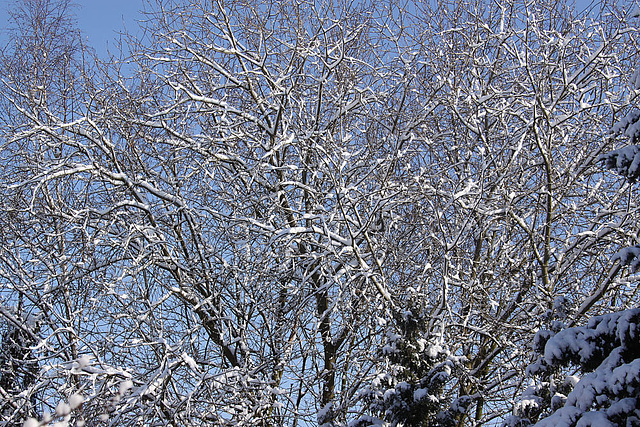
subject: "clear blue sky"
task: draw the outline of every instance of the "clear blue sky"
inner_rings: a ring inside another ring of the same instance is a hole
[[[135,32],[138,26],[137,21],[143,17],[139,12],[143,7],[143,0],[75,0],[77,7],[78,26],[82,31],[85,38],[101,57],[107,53],[107,44],[114,48],[113,41],[117,32],[126,29]],[[0,0],[0,42],[6,38],[7,17],[7,8],[14,0]],[[590,4],[592,0],[576,0],[578,7],[583,8]]]
[[[76,0],[78,6],[78,24],[80,28],[89,41],[89,45],[95,48],[99,56],[106,52],[107,44],[114,39],[118,32],[127,29],[133,32],[138,28],[138,22],[143,17],[139,12],[143,7],[143,0]]]

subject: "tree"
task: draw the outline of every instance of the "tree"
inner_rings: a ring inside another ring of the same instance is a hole
[[[438,48],[429,53],[429,65],[440,55],[444,72],[434,73],[447,83],[428,132],[424,137],[429,142],[424,179],[412,200],[426,200],[437,225],[424,234],[430,240],[429,270],[414,272],[412,283],[420,284],[417,293],[408,293],[406,307],[422,306],[431,320],[418,335],[429,342],[444,328],[443,346],[451,354],[466,357],[466,372],[450,379],[444,395],[433,394],[441,403],[440,412],[452,407],[467,411],[456,418],[460,425],[488,423],[503,415],[504,405],[518,394],[530,353],[526,351],[532,338],[531,331],[549,324],[555,314],[568,324],[576,323],[588,311],[607,312],[607,289],[626,299],[615,301],[621,308],[635,305],[634,297],[608,266],[608,256],[627,234],[617,223],[632,222],[634,213],[624,209],[626,189],[614,186],[597,191],[604,179],[595,162],[612,144],[600,136],[610,125],[611,116],[628,101],[612,97],[612,77],[623,75],[624,59],[614,52],[625,31],[618,30],[618,20],[600,21],[593,27],[570,14],[568,7],[540,2],[533,5],[497,4],[493,10],[484,4],[442,5],[423,16],[439,16]],[[395,376],[395,357],[382,357],[380,369],[394,381],[379,391],[372,412],[392,424],[403,421],[394,414],[397,386],[406,387],[406,377]],[[417,410],[426,426],[438,422],[437,412]],[[389,332],[410,341],[401,324],[390,323]],[[410,382],[410,390],[422,388],[429,375]],[[403,406],[420,408],[409,392]],[[412,347],[413,357],[420,357],[419,346]],[[599,34],[598,40],[585,34]],[[443,172],[429,176],[434,169]],[[380,386],[376,378],[373,389]]]
[[[640,356],[637,343],[638,337],[637,332],[640,319],[640,309],[630,309],[591,318],[585,326],[568,328],[550,336],[547,330],[538,335],[537,344],[541,356],[538,362],[530,366],[530,373],[549,379],[525,394],[523,401],[516,410],[517,415],[509,419],[506,425],[529,425],[540,417],[544,417],[535,424],[540,426],[611,425],[634,425],[640,422],[640,405],[638,398],[640,371]],[[566,376],[566,368],[577,365],[579,375]]]
[[[2,373],[0,380],[3,425],[21,425],[26,416],[40,416],[48,409],[51,413],[60,399],[67,400],[66,374],[58,378],[54,373],[60,362],[78,359],[78,336],[74,332],[74,318],[85,294],[70,286],[73,267],[70,255],[80,255],[82,243],[68,226],[56,206],[72,206],[77,195],[73,189],[60,182],[48,182],[38,187],[38,196],[33,198],[17,183],[30,181],[42,171],[61,162],[68,153],[64,147],[42,133],[18,140],[12,138],[24,132],[29,120],[50,125],[46,118],[52,115],[71,121],[82,115],[80,81],[85,77],[83,55],[87,55],[71,14],[72,6],[70,1],[29,0],[12,3],[9,13],[11,42],[0,53],[3,89],[0,119],[3,137],[1,154],[3,189],[1,223],[3,232],[0,238],[0,311],[2,338]]]
[[[401,328],[398,333],[388,332],[381,352],[388,365],[385,370],[377,374],[371,385],[361,392],[371,412],[382,417],[363,415],[352,426],[362,426],[381,425],[383,419],[387,419],[394,425],[426,426],[431,425],[455,425],[455,420],[466,413],[468,408],[475,399],[471,396],[465,395],[452,401],[451,392],[447,393],[446,389],[453,379],[463,377],[469,373],[464,369],[464,357],[452,355],[446,348],[432,337],[423,338],[426,320],[422,308],[414,306],[400,314],[394,323]]]
[[[528,373],[540,380],[525,392],[512,417],[504,424],[524,426],[537,422],[537,426],[614,425],[637,425],[640,421],[640,402],[638,396],[640,389],[640,349],[638,345],[638,330],[640,323],[640,311],[636,304],[634,308],[593,317],[585,325],[563,329],[563,322],[556,320],[553,330],[541,330],[536,335],[534,350],[538,355],[537,359],[528,369]],[[612,170],[623,177],[627,183],[633,184],[639,175],[638,169],[640,148],[635,144],[640,133],[640,114],[634,109],[613,126],[612,135],[625,135],[631,145],[608,152],[598,157],[607,169]],[[638,268],[640,249],[636,245],[623,248],[613,256],[612,261],[617,262],[616,272],[622,267],[629,266],[634,273]],[[640,89],[637,70],[631,78],[633,89]],[[634,18],[640,14],[640,9],[630,15]]]
[[[610,143],[599,138],[615,111],[625,104],[618,82],[629,62],[615,54],[617,46],[635,44],[635,32],[617,32],[610,21],[581,21],[556,2],[447,2],[399,5],[395,2],[319,3],[208,2],[154,2],[145,25],[151,40],[130,40],[126,67],[116,60],[81,74],[73,93],[73,116],[30,100],[30,91],[8,80],[1,94],[11,113],[3,119],[3,168],[2,256],[6,302],[23,298],[26,313],[44,317],[38,332],[38,415],[61,406],[57,416],[124,426],[144,422],[181,425],[344,425],[351,422],[428,422],[450,409],[449,422],[482,424],[504,415],[530,355],[520,350],[531,337],[531,319],[545,313],[558,295],[565,295],[572,318],[603,309],[602,288],[620,287],[609,275],[593,276],[602,263],[600,256],[621,240],[619,228],[602,223],[623,211],[624,189],[593,191],[601,175],[594,162]],[[416,396],[437,396],[437,402],[418,399],[407,416],[400,407]],[[622,295],[620,307],[634,302],[634,295]],[[396,392],[391,402],[383,401],[387,390]]]
[[[38,342],[37,337],[36,319],[23,319],[10,313],[3,313],[5,318],[13,320],[13,324],[8,324],[4,330],[0,344],[3,351],[0,355],[0,392],[3,398],[0,408],[3,418],[9,420],[17,417],[36,416],[35,407],[36,399],[34,394],[27,399],[16,398],[24,391],[31,389],[37,377],[38,369],[37,360],[31,347],[35,346]]]

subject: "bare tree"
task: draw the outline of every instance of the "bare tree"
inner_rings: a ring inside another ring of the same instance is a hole
[[[419,16],[439,16],[421,29],[418,45],[425,46],[424,69],[435,69],[422,84],[429,89],[441,81],[432,116],[424,117],[423,131],[414,135],[419,184],[408,198],[422,209],[425,225],[418,239],[398,246],[413,251],[400,256],[406,265],[419,252],[429,256],[402,279],[416,287],[406,297],[408,314],[390,327],[391,333],[382,353],[387,366],[366,393],[372,400],[373,412],[391,422],[405,422],[410,415],[412,425],[496,423],[522,385],[526,363],[531,356],[532,331],[552,323],[572,325],[587,312],[605,312],[611,302],[620,308],[637,305],[637,296],[627,288],[627,279],[617,277],[618,267],[612,267],[608,258],[628,236],[619,225],[634,219],[636,211],[628,205],[628,188],[607,181],[595,163],[599,155],[613,146],[606,134],[614,116],[629,102],[629,93],[620,89],[630,65],[619,49],[635,43],[636,29],[623,23],[624,12],[608,9],[611,19],[594,22],[573,15],[567,5],[550,2],[523,3],[439,2],[434,10],[425,5]],[[421,338],[432,345],[421,345],[407,330],[406,321],[428,319]],[[410,103],[429,106],[431,98],[416,88]],[[467,370],[455,373],[455,362],[463,355]],[[411,358],[426,364],[418,369]],[[439,411],[428,408],[438,401]],[[425,245],[416,251],[416,241]],[[442,375],[443,366],[452,371]]]
[[[565,322],[578,322],[583,314],[600,310],[614,290],[618,306],[635,304],[636,296],[627,292],[603,258],[625,236],[612,219],[633,220],[624,187],[595,192],[602,175],[593,162],[611,143],[601,135],[619,109],[629,102],[619,81],[629,61],[617,52],[635,42],[635,29],[622,29],[614,18],[586,22],[556,2],[451,2],[398,4],[394,2],[265,3],[264,2],[157,1],[147,10],[146,39],[129,41],[130,58],[105,64],[94,75],[80,66],[68,104],[30,95],[33,91],[7,79],[4,90],[4,195],[2,255],[5,303],[22,298],[25,312],[43,319],[38,331],[40,373],[30,388],[42,394],[40,408],[53,411],[60,399],[68,400],[74,411],[59,410],[58,416],[130,426],[143,417],[150,424],[195,425],[344,425],[359,418],[364,423],[386,416],[384,404],[369,408],[370,400],[394,392],[401,381],[423,391],[422,374],[397,375],[403,362],[385,357],[396,342],[406,344],[409,358],[433,354],[436,365],[414,364],[430,374],[442,372],[455,359],[455,371],[438,386],[438,404],[428,410],[429,417],[442,413],[458,424],[496,423],[516,394],[530,353],[524,350],[549,310],[565,310]]]
[[[589,423],[625,425],[637,423],[640,415],[640,403],[637,398],[638,392],[638,368],[640,360],[636,333],[640,311],[637,307],[592,317],[586,324],[561,330],[557,327],[538,331],[534,340],[534,348],[539,357],[526,370],[536,381],[524,391],[521,401],[514,406],[514,414],[506,420],[505,425],[529,425],[537,421],[536,425],[579,425],[585,422]],[[640,114],[636,107],[613,126],[612,135],[625,135],[630,145],[605,153],[599,157],[605,167],[614,171],[625,178],[630,183],[635,183],[639,174],[638,167],[638,154],[640,150],[636,144],[640,131],[638,124]],[[621,249],[612,259],[622,268],[629,266],[632,273],[638,271],[640,248],[637,244]],[[637,90],[640,85],[637,70],[630,80],[633,88]],[[636,8],[628,17],[635,21],[640,15],[640,9]]]
[[[2,321],[3,370],[0,384],[3,401],[3,422],[7,425],[21,425],[26,415],[34,416],[54,409],[59,399],[66,399],[69,390],[78,384],[67,387],[48,371],[62,362],[79,358],[76,326],[81,320],[77,317],[87,295],[74,281],[73,259],[86,253],[76,227],[70,226],[59,207],[70,208],[78,203],[76,189],[70,182],[50,181],[29,188],[42,172],[61,167],[69,151],[44,132],[32,132],[28,130],[35,122],[50,125],[49,118],[55,116],[58,120],[71,121],[82,115],[82,93],[78,90],[84,75],[83,51],[78,30],[73,22],[71,1],[34,0],[13,2],[9,11],[11,40],[1,53],[3,96],[0,104],[3,133],[2,158],[3,201],[0,223],[3,229],[0,262],[0,310]]]

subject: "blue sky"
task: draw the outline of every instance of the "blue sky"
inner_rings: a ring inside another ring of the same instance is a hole
[[[117,31],[121,31],[126,28],[133,31],[138,27],[137,21],[143,17],[139,12],[143,7],[143,0],[75,0],[78,25],[90,46],[94,47],[100,56],[105,56],[108,42],[113,48],[113,39],[117,36]],[[0,0],[0,39],[4,40],[6,36],[7,20],[7,9],[14,0]]]
[[[127,29],[133,31],[138,27],[137,21],[143,17],[139,12],[143,7],[143,0],[74,0],[78,6],[77,11],[78,24],[90,46],[94,47],[100,56],[105,56],[108,43],[113,47],[113,40],[118,32]],[[7,9],[14,0],[0,0],[0,42],[5,41],[7,22]],[[592,0],[576,0],[579,7],[584,8],[590,4]]]
[[[89,44],[94,47],[99,54],[106,53],[106,47],[108,42],[113,40],[117,32],[126,29],[133,31],[137,29],[138,23],[142,16],[139,12],[143,7],[143,0],[75,0],[78,5],[78,23],[80,28],[89,40]]]

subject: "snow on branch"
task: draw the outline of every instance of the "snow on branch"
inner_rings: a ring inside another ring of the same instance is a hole
[[[600,156],[599,160],[604,162],[606,168],[614,171],[624,177],[631,182],[634,182],[640,175],[640,146],[636,145],[631,145],[610,152]]]

